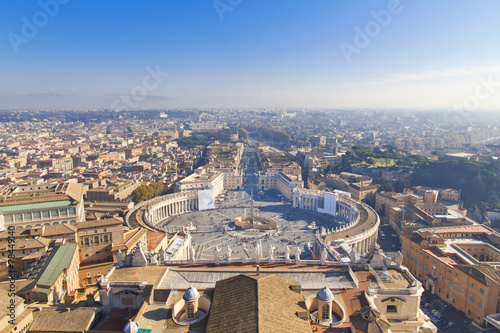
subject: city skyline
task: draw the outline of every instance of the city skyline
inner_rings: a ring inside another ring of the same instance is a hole
[[[2,34],[0,60],[2,71],[0,108],[104,109],[195,108],[297,108],[435,109],[474,111],[484,110],[498,111],[500,104],[500,64],[497,59],[500,52],[495,36],[500,24],[495,16],[500,4],[491,1],[474,4],[468,1],[376,1],[368,3],[331,2],[313,4],[295,1],[267,3],[263,1],[227,1],[147,3],[116,2],[102,3],[47,0],[20,5],[14,2],[2,2],[0,9],[5,17],[0,23]]]

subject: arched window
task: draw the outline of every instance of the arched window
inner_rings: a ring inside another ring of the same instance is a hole
[[[187,306],[187,319],[191,320],[194,319],[195,319],[194,306],[192,303],[188,303]]]
[[[94,238],[94,243],[95,245],[99,244],[99,238],[100,237],[96,236]]]
[[[322,320],[329,320],[330,318],[330,308],[329,304],[323,304],[322,309]]]
[[[106,244],[108,241],[108,236],[106,235],[104,235],[103,240]]]
[[[88,246],[89,244],[89,240],[90,239],[86,238],[84,240],[85,245]]]

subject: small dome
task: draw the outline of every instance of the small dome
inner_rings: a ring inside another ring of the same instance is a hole
[[[129,321],[126,325],[123,331],[125,333],[136,333],[138,331],[138,327],[136,323],[131,320],[129,320]]]
[[[332,293],[329,288],[325,287],[321,289],[320,289],[317,294],[316,297],[320,300],[324,302],[329,302],[334,300],[334,297]]]
[[[197,289],[193,287],[189,287],[191,288],[187,289],[183,297],[184,300],[187,301],[193,301],[199,298],[200,296],[200,295]]]

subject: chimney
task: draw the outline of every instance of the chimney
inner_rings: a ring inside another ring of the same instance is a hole
[[[260,274],[260,267],[258,264],[256,267],[256,275],[259,276]]]

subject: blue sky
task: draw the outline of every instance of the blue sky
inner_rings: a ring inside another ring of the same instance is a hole
[[[266,107],[292,108],[296,107],[441,109],[500,110],[500,2],[495,0],[484,1],[442,0],[337,1],[253,0],[102,1],[60,0],[22,1],[4,0],[0,5],[0,108],[87,108]],[[147,68],[167,73],[154,82]]]

